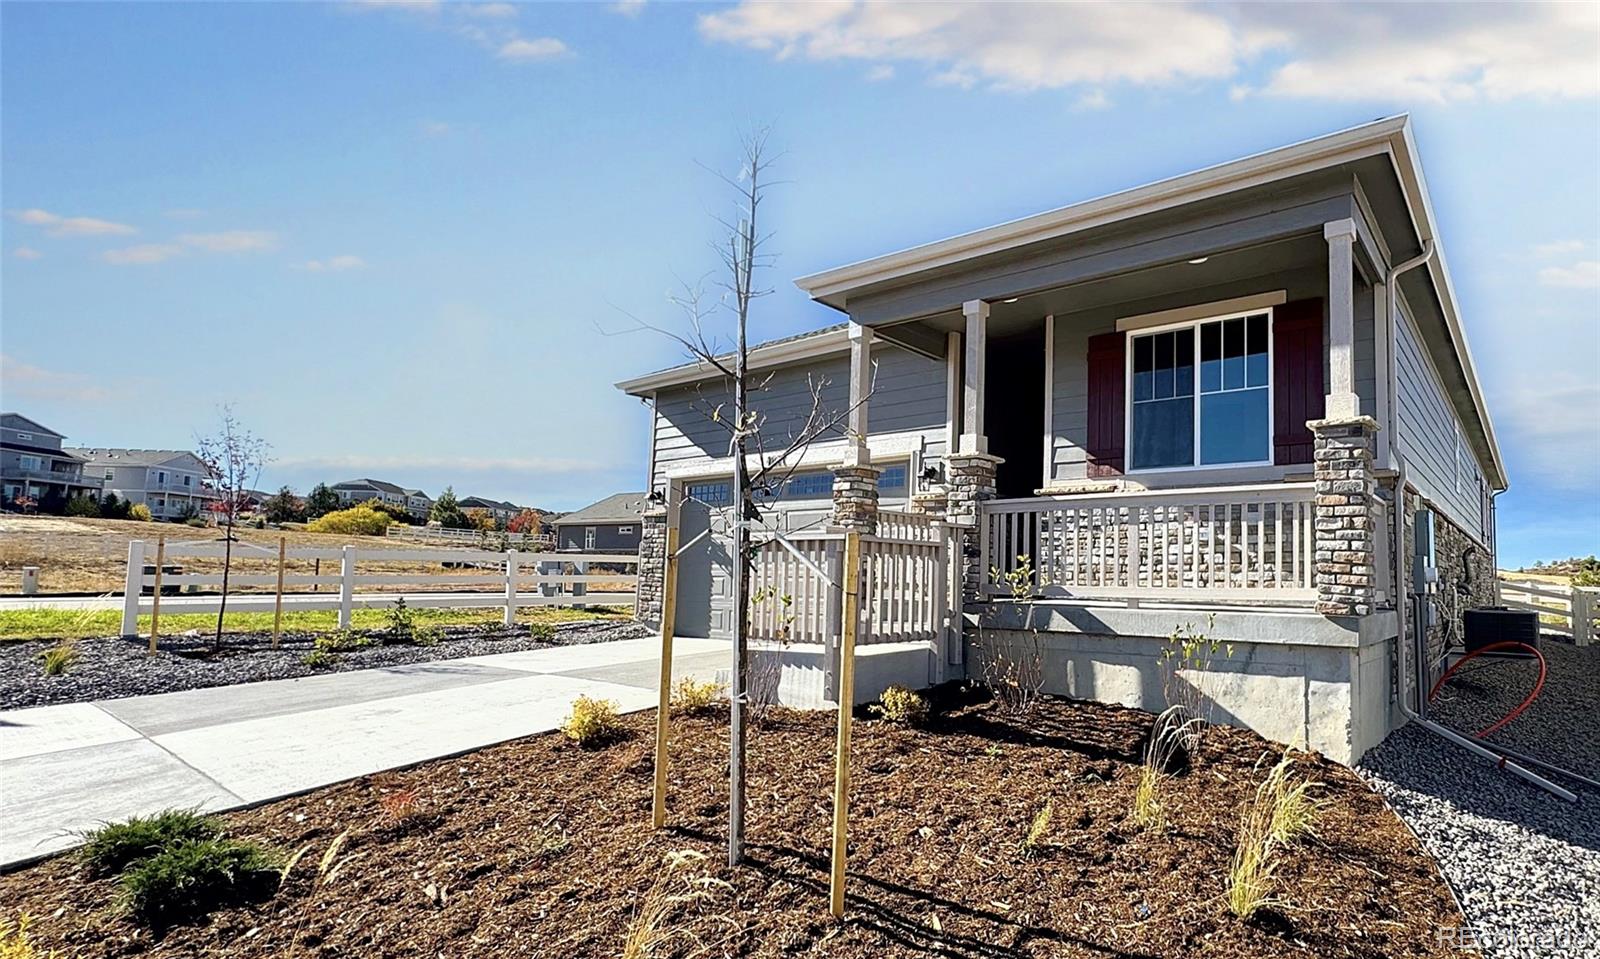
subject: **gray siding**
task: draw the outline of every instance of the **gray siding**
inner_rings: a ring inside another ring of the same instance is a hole
[[[1460,423],[1427,356],[1415,327],[1403,310],[1398,313],[1396,359],[1396,443],[1410,470],[1411,480],[1424,497],[1472,537],[1484,542],[1484,475],[1469,445],[1461,438]]]
[[[881,342],[872,349],[877,368],[873,394],[868,405],[870,435],[921,432],[926,438],[929,455],[943,455],[946,418],[946,366],[942,363]],[[720,403],[726,416],[732,405],[731,385],[719,378],[695,386],[664,390],[657,395],[654,435],[655,453],[652,486],[658,486],[666,469],[676,462],[728,456],[728,431],[707,414]],[[841,353],[818,359],[812,363],[757,373],[751,381],[764,384],[764,389],[752,392],[751,405],[766,416],[762,431],[768,448],[778,445],[801,429],[811,408],[812,383],[822,382],[822,409],[839,413],[848,408],[849,379],[847,354]],[[824,439],[839,440],[838,433]]]
[[[557,548],[563,550],[586,550],[586,528],[591,525],[595,528],[595,551],[606,552],[633,553],[638,551],[641,535],[641,525],[637,522],[629,524],[605,523],[558,526]]]
[[[1055,331],[1052,411],[1053,475],[1056,481],[1069,482],[1085,479],[1088,401],[1086,385],[1086,358],[1088,337],[1116,330],[1116,319],[1282,289],[1288,301],[1316,297],[1327,301],[1327,268],[1321,264],[1194,290],[1184,291],[1055,316]],[[1374,359],[1374,313],[1371,289],[1358,284],[1355,304],[1357,389],[1363,413],[1374,415],[1376,408],[1376,375]],[[1190,474],[1190,483],[1203,482],[1197,474]]]

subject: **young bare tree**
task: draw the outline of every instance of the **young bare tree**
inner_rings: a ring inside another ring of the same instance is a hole
[[[232,548],[237,520],[249,505],[250,494],[268,457],[270,445],[239,424],[230,405],[220,407],[218,429],[211,435],[197,438],[196,455],[206,466],[213,489],[212,510],[225,531],[224,570],[213,647],[214,651],[221,651],[223,625],[228,595]]]
[[[742,138],[740,168],[735,177],[711,171],[736,193],[736,218],[715,217],[725,236],[713,247],[721,261],[720,277],[713,286],[721,292],[718,303],[710,303],[703,284],[688,285],[670,300],[687,318],[688,331],[681,333],[634,318],[639,328],[655,331],[676,341],[694,361],[720,374],[727,394],[696,399],[696,409],[728,432],[728,452],[733,465],[732,504],[727,513],[733,563],[732,596],[734,619],[730,699],[730,784],[728,862],[734,866],[743,860],[744,840],[746,748],[751,701],[749,642],[751,595],[751,574],[757,548],[751,533],[763,520],[763,501],[778,494],[802,463],[806,451],[819,439],[842,436],[851,408],[829,409],[825,396],[826,378],[808,377],[809,409],[782,431],[766,429],[766,418],[751,398],[766,389],[771,376],[752,378],[748,367],[749,331],[752,303],[773,291],[758,282],[757,273],[771,266],[774,258],[766,250],[772,234],[761,232],[761,208],[771,181],[770,129],[760,128]],[[709,329],[719,310],[732,315],[732,349],[720,347]]]

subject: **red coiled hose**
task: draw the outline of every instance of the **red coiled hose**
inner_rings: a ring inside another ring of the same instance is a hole
[[[1484,737],[1502,728],[1516,718],[1530,706],[1541,692],[1547,675],[1547,665],[1545,659],[1536,647],[1519,641],[1503,641],[1490,644],[1469,652],[1448,669],[1433,686],[1428,695],[1429,702],[1435,699],[1441,687],[1466,663],[1481,654],[1502,648],[1519,647],[1531,653],[1537,659],[1539,667],[1538,677],[1529,695],[1513,709],[1496,721],[1473,734],[1477,737]]]

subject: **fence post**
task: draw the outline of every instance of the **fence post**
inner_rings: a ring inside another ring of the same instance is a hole
[[[352,619],[354,576],[356,562],[355,547],[350,544],[342,547],[341,561],[340,603],[338,617],[338,628],[349,629]]]
[[[1597,590],[1591,587],[1573,587],[1571,608],[1572,612],[1571,621],[1573,636],[1575,646],[1584,647],[1590,645],[1594,635],[1593,621],[1595,613],[1594,603]]]
[[[504,625],[509,628],[515,625],[515,616],[517,605],[517,590],[518,562],[517,551],[509,548],[506,553],[505,573],[506,577],[505,596]]]
[[[834,917],[842,918],[844,914],[848,791],[849,783],[850,743],[854,685],[854,655],[858,618],[858,596],[860,581],[860,534],[853,530],[846,533],[843,570],[843,627],[840,654],[840,678],[831,873],[830,880],[830,908]]]
[[[678,527],[670,524],[666,531],[666,538],[661,621],[661,655],[655,753],[655,761],[652,818],[654,829],[663,828],[666,822],[666,797],[668,762],[668,743],[674,620],[675,615]]]
[[[573,584],[572,593],[573,597],[581,597],[587,594],[587,583],[579,582]],[[577,576],[587,576],[588,560],[573,563]],[[580,602],[573,602],[573,608],[580,610],[587,609],[587,605]]]
[[[148,649],[149,655],[154,655],[157,650],[163,566],[164,566],[164,533],[158,536],[157,551],[154,570],[154,577],[152,595],[152,618]]]
[[[143,540],[131,540],[128,545],[128,553],[121,635],[125,638],[136,638],[138,613],[143,580],[143,567],[145,544]]]

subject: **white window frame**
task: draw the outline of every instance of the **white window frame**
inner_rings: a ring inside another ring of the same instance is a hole
[[[632,525],[619,525],[617,528],[617,534],[624,536],[631,535],[634,529]]]
[[[28,432],[16,431],[16,436],[19,441],[28,441],[30,442],[34,440],[34,434]]]
[[[19,468],[26,471],[33,471],[40,472],[44,471],[43,460],[41,456],[30,454],[20,454],[18,462]]]
[[[596,548],[596,527],[587,525],[584,529],[584,540],[585,544],[584,548],[587,550],[592,550]]]
[[[1124,445],[1125,475],[1144,475],[1183,472],[1229,470],[1268,467],[1274,465],[1275,453],[1273,432],[1275,404],[1275,307],[1268,305],[1245,310],[1211,315],[1164,324],[1125,329],[1125,361],[1125,428]],[[1267,316],[1267,410],[1265,435],[1267,459],[1248,462],[1201,464],[1201,354],[1198,328],[1208,323],[1252,317],[1263,313]],[[1134,468],[1134,399],[1133,382],[1135,354],[1132,339],[1186,328],[1192,330],[1194,338],[1193,419],[1193,453],[1191,465]]]

